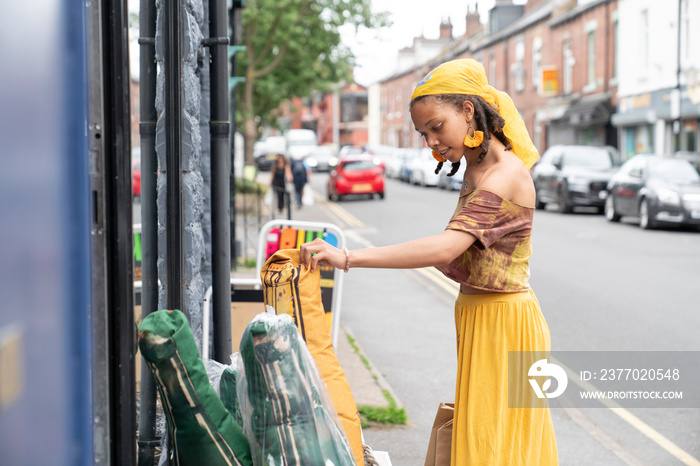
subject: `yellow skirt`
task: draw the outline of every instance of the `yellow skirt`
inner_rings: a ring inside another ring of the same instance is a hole
[[[557,447],[549,408],[508,408],[508,351],[549,351],[551,347],[550,333],[533,291],[516,293],[494,293],[475,295],[459,294],[455,306],[458,358],[458,369],[456,389],[451,462],[451,466],[500,465],[514,465],[533,466],[558,465]]]

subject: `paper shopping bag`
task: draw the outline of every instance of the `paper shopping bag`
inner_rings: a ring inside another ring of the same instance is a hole
[[[425,466],[450,466],[454,408],[454,404],[450,403],[440,403],[432,429],[425,461]]]

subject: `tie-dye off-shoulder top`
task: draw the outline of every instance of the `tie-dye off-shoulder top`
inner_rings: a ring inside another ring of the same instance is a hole
[[[534,209],[521,206],[488,191],[478,189],[470,193],[461,195],[457,208],[446,229],[468,232],[477,238],[476,242],[449,264],[436,267],[448,277],[460,283],[479,289],[494,292],[516,292],[529,290],[529,259],[532,251],[531,236]]]

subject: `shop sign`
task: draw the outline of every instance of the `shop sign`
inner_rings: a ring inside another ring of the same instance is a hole
[[[558,87],[558,68],[555,66],[543,66],[541,69],[541,74],[539,94],[542,96],[550,96],[559,94]]]

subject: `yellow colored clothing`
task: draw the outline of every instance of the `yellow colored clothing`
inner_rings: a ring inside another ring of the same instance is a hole
[[[461,195],[457,208],[446,229],[466,232],[476,237],[477,241],[461,255],[449,264],[435,267],[448,277],[462,284],[482,290],[496,292],[517,292],[529,290],[529,260],[532,251],[531,240],[532,225],[534,209],[521,206],[488,191],[478,189],[470,193]]]
[[[551,343],[549,329],[532,290],[518,293],[492,293],[473,295],[459,294],[455,306],[455,316],[458,356],[458,368],[453,429],[451,466],[541,466],[558,465],[558,455],[550,411],[546,403],[541,408],[508,408],[508,367],[509,351],[536,351],[549,352]]]
[[[528,170],[532,167],[539,157],[538,151],[531,140],[523,120],[509,95],[492,87],[488,83],[483,65],[475,60],[471,59],[458,59],[443,63],[431,71],[418,83],[412,95],[411,101],[421,96],[459,94],[464,95],[472,95],[480,97],[499,112],[500,116],[504,119],[503,133],[513,147],[513,152],[521,159]]]

